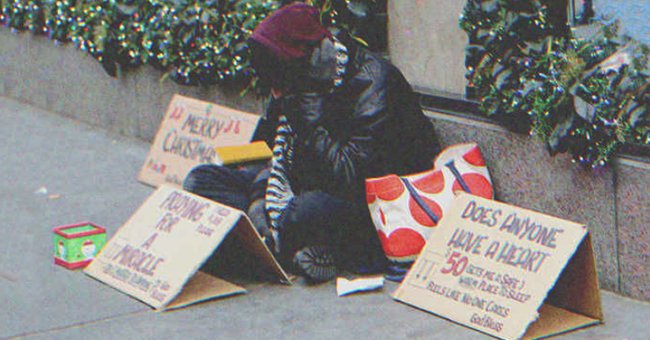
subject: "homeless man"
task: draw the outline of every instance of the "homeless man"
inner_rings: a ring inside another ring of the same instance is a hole
[[[320,24],[318,9],[301,3],[294,3],[278,10],[261,22],[248,40],[252,66],[258,78],[258,85],[269,88],[271,93],[265,112],[255,133],[254,140],[265,140],[274,153],[268,166],[239,168],[214,165],[201,165],[192,170],[184,182],[184,188],[197,194],[246,211],[282,264],[293,265],[294,270],[316,283],[334,278],[337,268],[358,273],[382,271],[385,259],[367,208],[364,186],[366,178],[394,174],[407,174],[430,169],[439,149],[430,121],[422,113],[416,96],[399,70],[388,62],[364,49],[343,33],[334,34]]]

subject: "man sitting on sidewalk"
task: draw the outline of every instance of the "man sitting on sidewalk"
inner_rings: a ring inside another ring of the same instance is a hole
[[[369,177],[418,172],[432,168],[432,160],[440,150],[430,122],[422,113],[416,96],[403,76],[396,67],[358,45],[343,32],[333,33],[321,25],[318,10],[301,2],[281,8],[261,22],[249,39],[253,67],[259,79],[259,87],[270,89],[271,94],[264,117],[259,123],[254,140],[265,140],[274,154],[269,168],[249,167],[242,169],[212,165],[202,165],[194,169],[185,180],[184,189],[246,211],[283,264],[295,264],[295,269],[312,281],[327,281],[335,276],[337,268],[359,273],[382,271],[385,259],[366,206],[364,180]]]

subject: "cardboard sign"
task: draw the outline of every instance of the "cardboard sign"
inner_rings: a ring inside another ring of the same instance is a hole
[[[138,176],[139,181],[156,187],[164,183],[180,186],[182,182],[191,169],[200,164],[217,162],[215,151],[216,146],[230,146],[250,143],[260,117],[256,115],[239,111],[215,104],[186,97],[175,95],[172,99],[144,164]]]
[[[282,282],[289,282],[288,277],[274,258],[245,214],[239,211],[167,185],[163,185],[149,197],[133,216],[121,227],[85,271],[89,275],[159,310],[176,308],[212,298],[246,292],[244,288],[198,270],[209,259],[252,257],[257,268],[269,276]],[[231,243],[231,248],[216,251],[226,243]]]
[[[460,194],[446,213],[402,283],[392,296],[398,300],[491,335],[504,339],[533,338],[555,334],[602,322],[602,313],[594,260],[590,239],[586,227],[575,223],[517,207],[466,194]]]

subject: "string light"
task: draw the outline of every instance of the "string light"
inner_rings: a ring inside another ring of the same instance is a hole
[[[45,34],[57,44],[70,41],[81,50],[86,51],[98,60],[121,67],[134,67],[146,62],[171,73],[172,79],[182,84],[195,83],[199,78],[201,83],[210,84],[223,80],[244,76],[249,77],[251,72],[243,72],[248,64],[246,58],[239,55],[241,51],[237,50],[260,20],[278,7],[277,1],[268,0],[250,0],[224,1],[227,5],[223,8],[221,2],[193,0],[182,2],[171,0],[145,0],[134,3],[127,0],[92,0],[81,2],[70,0],[47,1],[41,0],[0,1],[0,22],[17,32],[27,29],[35,33]],[[122,3],[136,8],[133,12],[127,15],[119,8]],[[192,20],[200,22],[199,30],[194,30]],[[111,49],[110,53],[104,53],[106,49]]]

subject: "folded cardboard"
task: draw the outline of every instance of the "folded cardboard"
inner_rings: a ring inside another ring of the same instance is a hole
[[[233,272],[232,268],[236,269],[253,270],[265,278],[289,284],[289,278],[274,258],[245,214],[233,208],[219,204],[168,185],[163,185],[156,190],[115,234],[85,271],[89,275],[159,310],[165,310],[181,307],[204,300],[245,292],[245,288],[216,276]],[[229,268],[220,272],[218,268]],[[215,264],[208,267],[206,262]]]
[[[146,184],[156,187],[164,183],[180,186],[189,171],[194,167],[200,164],[216,162],[215,147],[222,146],[242,145],[250,142],[260,117],[251,113],[247,113],[223,106],[175,94],[168,107],[144,164],[138,176],[138,180]]]
[[[507,339],[544,337],[599,323],[603,320],[595,263],[589,234],[585,226],[525,209],[467,194],[459,194],[430,237],[414,265],[393,295],[395,299],[496,337]]]

